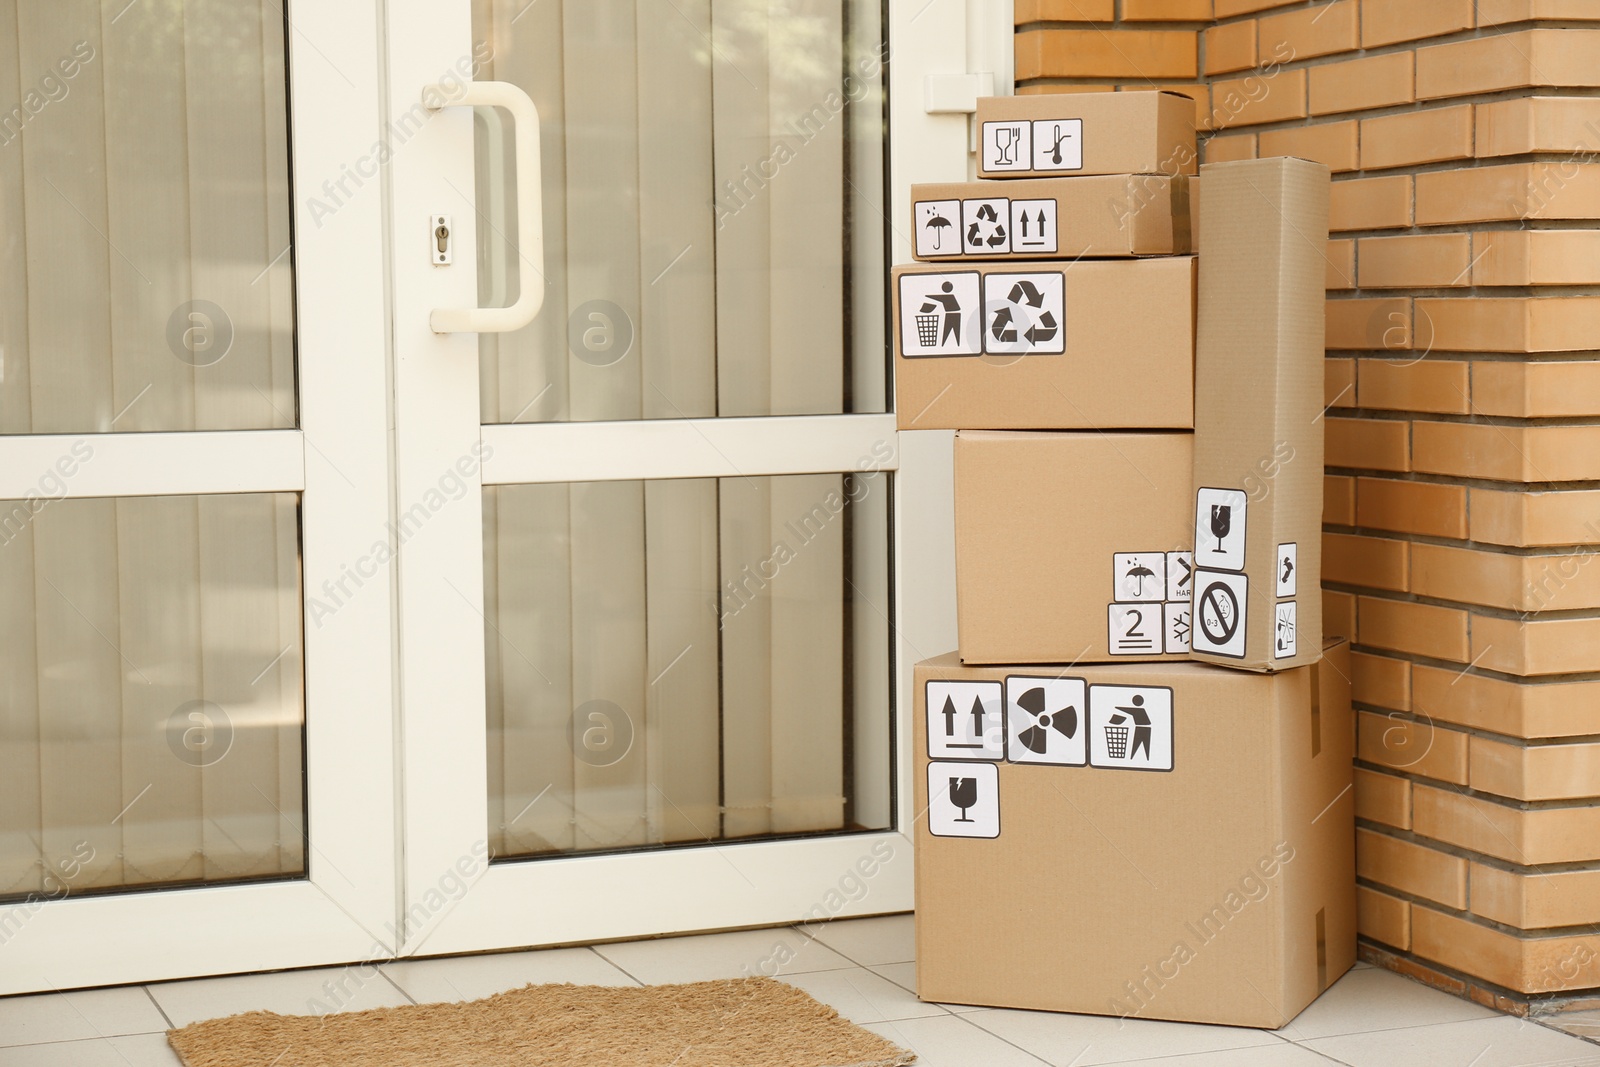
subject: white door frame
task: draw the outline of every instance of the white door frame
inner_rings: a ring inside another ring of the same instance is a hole
[[[344,182],[347,194],[332,213],[312,205],[326,180],[338,181],[368,155],[383,124],[378,97],[379,26],[370,4],[294,4],[289,40],[300,429],[289,431],[101,434],[0,437],[0,497],[20,499],[61,456],[92,454],[67,481],[66,497],[272,492],[302,492],[304,643],[307,705],[308,877],[302,880],[89,896],[75,896],[68,876],[40,897],[0,907],[0,994],[364,960],[392,953],[396,910],[392,611],[387,574],[376,571],[358,588],[346,574],[370,558],[390,513],[389,485],[384,201],[377,183]],[[314,615],[310,605],[326,582],[351,592],[332,615]]]

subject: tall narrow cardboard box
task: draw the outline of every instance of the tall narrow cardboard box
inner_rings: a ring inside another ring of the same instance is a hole
[[[1320,575],[1324,445],[1323,391],[1325,267],[1330,179],[1327,166],[1298,159],[1273,158],[1214,164],[1202,168],[1205,192],[1200,211],[1206,251],[1200,262],[1196,371],[1194,473],[1196,525],[1194,556],[1192,658],[1260,673],[1316,663],[1322,648]]]

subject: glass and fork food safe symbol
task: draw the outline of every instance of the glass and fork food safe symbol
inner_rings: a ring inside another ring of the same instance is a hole
[[[1033,124],[1025,121],[1011,122],[989,122],[984,124],[982,140],[983,156],[983,170],[990,172],[998,171],[1025,172],[1033,168]]]

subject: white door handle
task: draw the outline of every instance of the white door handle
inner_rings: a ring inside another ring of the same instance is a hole
[[[464,93],[451,100],[452,91],[438,85],[425,86],[423,93],[424,106],[433,111],[450,106],[498,106],[507,110],[514,121],[516,181],[516,202],[518,222],[516,250],[522,261],[518,299],[511,305],[500,308],[435,308],[430,313],[430,328],[437,333],[469,332],[495,333],[516,331],[531,322],[539,313],[544,299],[542,196],[540,121],[536,106],[524,90],[510,83],[492,81],[467,83]],[[435,106],[428,101],[444,101]]]

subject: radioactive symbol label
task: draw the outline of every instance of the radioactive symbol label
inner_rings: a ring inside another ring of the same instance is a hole
[[[1087,764],[1086,717],[1087,682],[1080,678],[1010,676],[1005,681],[1006,699],[1005,717],[1006,757],[1009,762],[1063,766],[1082,766]]]
[[[1000,761],[1004,758],[1003,727],[1003,689],[1000,681],[929,681],[926,685],[926,723],[929,758]]]
[[[1064,278],[1060,272],[1046,273],[991,273],[984,276],[985,325],[983,342],[985,353],[1001,355],[1065,354]]]
[[[1246,619],[1248,596],[1248,578],[1242,575],[1196,569],[1194,577],[1193,625],[1190,643],[1194,651],[1244,659],[1246,644]]]

